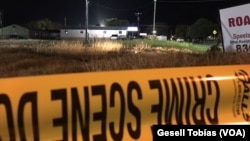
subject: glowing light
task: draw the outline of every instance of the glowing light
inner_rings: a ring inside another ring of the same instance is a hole
[[[131,31],[136,32],[138,31],[138,27],[129,27],[128,26],[127,31]]]

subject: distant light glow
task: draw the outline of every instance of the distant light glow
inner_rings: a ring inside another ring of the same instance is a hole
[[[136,27],[129,27],[128,26],[127,31],[132,31],[137,32],[138,30],[138,28]]]
[[[99,23],[101,27],[105,27],[106,26],[104,20],[100,20]]]

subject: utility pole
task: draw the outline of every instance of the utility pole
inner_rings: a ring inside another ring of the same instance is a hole
[[[154,10],[153,23],[153,35],[157,34],[156,33],[155,26],[156,12],[156,4],[157,0],[154,0]]]
[[[3,32],[4,28],[3,30],[4,24],[3,20],[4,20],[3,12],[4,11],[0,10],[0,24],[2,36],[2,39],[4,39],[4,30]]]
[[[67,18],[65,16],[64,21],[64,28],[65,32],[64,30],[65,34],[69,34],[68,33],[67,26]],[[68,35],[66,35],[66,36],[67,36]]]
[[[67,18],[65,16],[64,21],[64,26],[66,30],[67,24]]]
[[[84,5],[86,6],[85,11],[85,42],[88,43],[88,9],[89,1],[87,0],[85,0],[86,4]]]
[[[0,9],[0,26],[2,29],[2,11]]]
[[[140,23],[140,15],[143,14],[138,12],[134,14],[136,15],[134,16],[137,16],[137,21],[138,31],[139,33],[140,26],[139,28],[140,24],[139,21]]]

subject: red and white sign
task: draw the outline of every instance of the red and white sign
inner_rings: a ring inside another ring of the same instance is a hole
[[[250,4],[244,4],[246,5],[241,5],[233,7],[222,9],[220,11],[220,16],[222,31],[224,50],[227,52],[249,52],[250,54]]]

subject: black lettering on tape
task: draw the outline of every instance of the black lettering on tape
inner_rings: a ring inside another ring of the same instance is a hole
[[[166,105],[165,120],[166,124],[173,124],[172,121],[172,117],[175,112],[175,117],[176,123],[181,125],[184,124],[183,119],[183,117],[184,116],[186,120],[187,124],[190,124],[190,118],[189,118],[191,99],[191,92],[189,83],[187,77],[185,77],[183,78],[184,82],[183,83],[181,78],[177,78],[177,82],[176,83],[174,79],[170,79],[170,86],[169,85],[167,80],[165,78],[164,81],[164,85],[166,89]],[[185,93],[184,89],[184,85],[186,89],[186,93]],[[184,106],[184,102],[185,100],[186,104]],[[170,91],[170,87],[171,86],[171,90],[173,91]],[[183,110],[185,109],[186,107],[185,112]],[[183,112],[186,113],[183,115]],[[178,90],[179,87],[179,92]],[[172,96],[172,100],[171,98]]]
[[[212,91],[212,84],[214,85],[215,89],[215,93],[214,95],[216,96],[214,106],[213,113],[211,117],[211,109],[207,108],[206,111],[208,118],[209,122],[213,124],[218,124],[219,120],[218,122],[218,109],[220,97],[220,91],[218,82],[214,80],[209,80],[207,81],[208,91],[208,95],[212,95],[213,94]],[[210,75],[205,76],[208,78],[212,78],[214,76]]]
[[[66,141],[68,140],[68,121],[67,112],[68,114],[67,105],[67,90],[65,89],[58,89],[56,90],[51,90],[51,96],[52,100],[61,100],[62,102],[62,106],[61,104],[62,110],[62,117],[53,119],[53,125],[54,127],[61,126],[62,126],[62,131],[63,139],[61,140]]]
[[[10,141],[15,141],[16,136],[15,131],[14,125],[13,114],[12,109],[11,102],[8,96],[9,95],[4,94],[0,94],[0,105],[3,104],[6,110],[6,116],[8,127],[8,129]]]
[[[166,93],[166,104],[165,119],[165,124],[172,124],[168,122],[171,122],[170,117],[171,119],[171,116],[169,112],[168,111],[168,110],[170,106],[170,92],[168,83],[166,79],[163,80],[164,84]]]
[[[247,113],[246,112],[248,109],[248,105],[247,104],[249,103],[245,102],[249,99],[249,96],[245,94],[244,94],[242,98],[241,110],[242,112],[243,117],[246,121],[250,121],[250,115]]]
[[[89,141],[89,123],[90,115],[89,96],[89,92],[88,87],[84,87],[83,89],[84,93],[84,104],[85,102],[84,108],[85,106],[84,112],[85,110],[84,114],[83,114],[80,103],[78,93],[76,88],[71,88],[72,102],[71,101],[72,105],[72,141],[77,141],[77,125],[81,126],[80,127],[82,136],[82,140],[85,141]],[[80,123],[78,124],[77,121],[77,116],[78,118]],[[84,120],[83,118],[84,115]]]
[[[110,132],[112,139],[116,141],[121,141],[123,136],[124,125],[125,117],[125,98],[123,90],[121,86],[117,83],[113,83],[111,86],[110,99],[110,107],[115,107],[115,94],[117,94],[119,96],[120,100],[119,102],[121,106],[120,111],[120,117],[119,126],[119,130],[116,134],[115,129],[115,124],[116,123],[112,122],[109,124]]]
[[[132,99],[132,95],[133,91],[136,91],[138,98],[138,99],[142,99],[142,92],[140,87],[138,83],[134,81],[130,81],[132,82],[129,82],[127,90],[128,94],[128,108],[131,113],[135,116],[136,120],[136,128],[137,129],[133,130],[132,125],[132,123],[127,123],[128,131],[130,135],[133,139],[138,139],[140,137],[141,131],[141,114],[139,108],[135,106]]]
[[[182,117],[184,117],[182,115],[184,107],[184,102],[185,98],[184,93],[183,86],[181,78],[177,78],[178,83],[180,92],[180,106],[179,104],[180,108],[178,109],[177,116],[177,124],[182,125],[183,123]]]
[[[195,125],[196,124],[207,124],[205,119],[207,118],[208,119],[208,123],[213,124],[218,123],[218,115],[217,111],[218,111],[219,98],[220,94],[218,82],[215,80],[211,80],[212,75],[207,75],[206,78],[205,79],[200,76],[196,78],[192,77],[186,77],[174,79],[172,77],[169,82],[165,79],[163,80],[165,89],[166,89],[166,98],[165,119],[165,123],[171,125],[175,117],[176,124],[180,125],[184,124],[184,120],[186,120],[186,124],[191,124],[191,122],[190,115]],[[212,114],[210,110],[212,109],[210,109],[205,107],[206,105],[207,96],[211,96],[209,95],[213,95],[215,96],[214,113]],[[192,106],[191,101],[193,96],[194,102]],[[193,95],[190,95],[192,91]],[[172,115],[175,114],[175,116]],[[191,111],[191,116],[190,114]]]
[[[166,107],[166,118],[165,116],[166,120],[165,119],[167,125],[168,124],[172,124],[172,114],[175,113],[176,119],[178,118],[176,117],[180,114],[178,114],[179,110],[178,111],[179,107],[179,103],[178,92],[176,84],[175,85],[174,79],[170,79],[171,84],[172,88],[172,99],[166,102],[169,103]],[[174,112],[173,112],[174,108],[174,106],[176,111]],[[182,108],[181,106],[180,108]],[[179,122],[178,120],[177,122]]]
[[[93,135],[93,140],[96,141],[105,141],[107,140],[106,129],[107,110],[106,93],[105,85],[97,85],[99,86],[94,86],[90,87],[92,88],[92,95],[95,96],[100,95],[101,97],[101,102],[102,100],[101,104],[102,110],[101,112],[94,113],[94,121],[98,121],[99,119],[101,122],[101,134]]]
[[[193,95],[195,95],[193,96],[198,95],[198,90],[195,79],[193,78],[195,77],[190,77],[191,82],[193,90]],[[195,123],[195,118],[194,120],[195,112],[194,115],[192,114],[192,118],[194,121]],[[192,111],[193,114],[194,109],[193,111],[193,108],[195,107],[191,107]]]
[[[33,136],[35,141],[39,141],[39,132],[38,115],[37,97],[37,92],[31,92],[23,94],[19,102],[18,109],[18,125],[20,137],[20,140],[23,141],[27,140],[25,135],[24,118],[24,108],[26,104],[30,102],[31,104],[31,112],[33,128]]]
[[[162,124],[161,119],[162,115],[163,101],[163,93],[160,80],[151,80],[149,81],[150,89],[158,89],[158,97],[159,103],[155,105],[152,105],[151,112],[152,113],[157,113],[157,121],[158,125],[161,125]]]
[[[192,113],[193,119],[195,124],[202,125],[200,124],[205,124],[204,111],[203,113],[205,106],[206,94],[205,85],[203,81],[201,76],[198,76],[199,81],[198,82],[200,82],[201,87],[202,91],[201,93],[201,97],[199,97],[199,95],[198,90],[196,90],[194,94],[195,104],[193,108]],[[195,82],[196,82],[198,81],[191,78],[195,88],[197,89],[197,87]],[[198,113],[200,115],[197,117]],[[198,118],[199,116],[200,118],[199,120]],[[199,112],[198,110],[199,108]]]
[[[236,75],[234,76],[237,76],[238,81],[241,82],[241,83],[243,86],[244,93],[243,93],[241,105],[241,110],[243,117],[245,120],[245,121],[249,122],[250,120],[250,116],[248,112],[249,110],[249,101],[248,103],[249,99],[250,95],[249,96],[250,88],[249,86],[250,82],[250,78],[247,72],[246,71],[241,69],[242,70],[240,70],[234,74]]]
[[[189,116],[191,104],[191,90],[189,82],[187,77],[184,77],[185,84],[186,90],[187,99],[186,104],[185,118],[188,126],[189,124],[190,126],[190,116]]]

